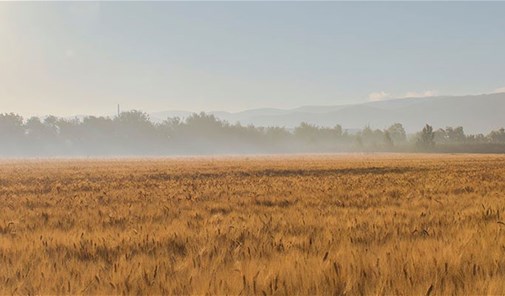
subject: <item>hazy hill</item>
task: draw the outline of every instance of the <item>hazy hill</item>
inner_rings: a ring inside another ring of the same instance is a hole
[[[423,98],[408,98],[365,103],[352,105],[322,106],[305,106],[294,109],[286,110],[268,108],[248,110],[234,113],[226,112],[210,112],[218,117],[231,123],[239,122],[245,125],[252,124],[259,126],[282,126],[290,128],[297,126],[303,121],[323,126],[332,126],[339,124],[348,129],[362,128],[366,125],[376,128],[384,128],[396,122],[402,123],[408,132],[419,131],[427,122],[437,128],[451,126],[464,126],[466,133],[486,133],[494,129],[505,126],[505,93],[468,96],[446,96]],[[188,116],[192,112],[178,111],[167,111],[151,113],[152,120],[161,120],[167,117],[177,116],[182,117]]]

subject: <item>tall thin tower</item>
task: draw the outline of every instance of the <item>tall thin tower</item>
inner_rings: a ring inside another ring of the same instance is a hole
[[[118,103],[117,108],[117,115],[119,118],[120,114],[120,106]]]

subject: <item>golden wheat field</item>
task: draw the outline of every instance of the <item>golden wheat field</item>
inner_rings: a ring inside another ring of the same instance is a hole
[[[317,294],[354,295],[377,294],[419,295],[477,294],[505,294],[505,156],[455,155],[353,155],[289,156],[93,160],[5,160],[0,163],[0,294],[175,294],[310,295]]]

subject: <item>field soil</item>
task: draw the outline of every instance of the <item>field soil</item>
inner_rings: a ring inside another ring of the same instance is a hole
[[[139,159],[101,159],[0,160],[0,294],[213,294],[272,295],[314,294],[355,295],[378,294],[427,295],[472,294],[505,294],[505,155],[482,155],[367,154],[363,155],[301,155],[287,156]]]

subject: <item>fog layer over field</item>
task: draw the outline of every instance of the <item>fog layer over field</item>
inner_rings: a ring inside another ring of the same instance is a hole
[[[463,127],[449,127],[437,129],[427,124],[419,133],[408,135],[400,122],[383,129],[376,129],[366,126],[360,130],[347,130],[338,124],[333,127],[321,127],[303,122],[295,128],[244,126],[238,123],[232,124],[205,113],[194,114],[183,120],[179,118],[170,118],[158,123],[152,122],[146,113],[139,111],[122,112],[114,117],[99,117],[89,116],[82,119],[66,119],[49,116],[42,119],[35,117],[25,119],[15,114],[0,114],[0,156],[20,157],[29,156],[121,156],[219,154],[292,153],[319,152],[387,151],[460,152],[505,152],[505,132],[503,128],[484,134],[466,135]]]

